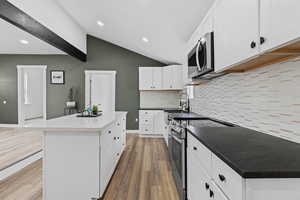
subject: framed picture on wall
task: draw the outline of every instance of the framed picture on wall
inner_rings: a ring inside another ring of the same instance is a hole
[[[50,83],[53,84],[65,84],[65,71],[63,70],[52,70],[54,71],[50,71]]]

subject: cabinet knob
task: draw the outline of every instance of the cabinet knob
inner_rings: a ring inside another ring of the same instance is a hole
[[[208,190],[210,186],[209,185],[208,183],[205,183],[205,187],[207,191]]]
[[[194,150],[196,151],[197,149],[198,148],[194,146],[193,149]]]
[[[121,137],[117,137],[118,141],[120,138]]]
[[[120,126],[120,123],[117,123],[117,126]]]
[[[115,140],[118,138],[114,137],[114,141]]]
[[[260,37],[260,44],[264,44],[266,40],[264,37]]]
[[[214,193],[211,189],[210,191],[210,198],[213,198],[214,197]]]
[[[111,134],[111,131],[109,129],[108,133]]]
[[[252,41],[250,47],[251,45],[251,47],[253,50],[256,46],[256,42]]]
[[[223,182],[226,180],[225,176],[220,174],[219,175],[219,179]]]

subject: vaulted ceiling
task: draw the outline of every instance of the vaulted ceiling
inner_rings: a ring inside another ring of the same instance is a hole
[[[120,46],[165,63],[182,63],[185,58],[184,50],[186,42],[199,24],[208,10],[215,0],[190,0],[186,1],[182,0],[90,0],[86,1],[78,0],[56,0],[75,21],[89,34]],[[104,23],[104,26],[99,26],[97,23],[99,20]],[[147,38],[149,42],[142,41],[143,36]]]
[[[0,54],[65,54],[65,53],[56,48],[49,44],[43,41],[13,25],[1,19],[0,20],[0,28],[1,32],[0,43]]]

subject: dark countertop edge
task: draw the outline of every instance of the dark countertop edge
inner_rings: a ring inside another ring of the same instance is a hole
[[[187,131],[195,138],[211,151],[213,153],[224,162],[244,179],[289,179],[300,178],[300,172],[290,171],[292,172],[260,172],[258,171],[246,172],[242,170],[238,167],[236,166],[228,159],[220,153],[216,151],[195,135],[192,131],[187,128]]]
[[[137,110],[182,110],[179,108],[140,108]]]

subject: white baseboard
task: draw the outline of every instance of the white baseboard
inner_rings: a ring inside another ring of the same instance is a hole
[[[163,138],[163,135],[149,135],[151,134],[147,135],[143,134],[139,134],[140,137],[147,138]]]
[[[4,180],[5,179],[14,174],[23,169],[27,166],[42,158],[43,156],[43,152],[41,151],[37,153],[32,155],[25,159],[19,162],[18,162],[11,166],[7,168],[0,171],[0,181]]]
[[[139,132],[139,130],[126,130],[126,133],[129,134],[138,134]]]
[[[0,124],[0,127],[3,128],[17,128],[21,126],[18,124]]]

